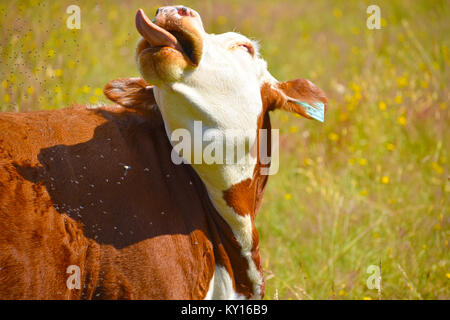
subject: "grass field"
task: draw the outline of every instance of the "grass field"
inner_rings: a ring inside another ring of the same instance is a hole
[[[261,239],[261,250],[266,277],[266,299],[405,299],[450,299],[450,281],[449,240],[450,230],[449,131],[450,1],[277,1],[271,0],[225,1],[183,1],[202,15],[206,30],[212,34],[235,30],[260,41],[263,54],[273,75],[280,80],[308,78],[322,88],[330,99],[329,111],[324,124],[278,112],[272,115],[273,127],[281,128],[280,171],[271,178],[257,221]],[[158,6],[173,2],[155,1],[32,1],[0,1],[0,111],[23,111],[60,108],[75,103],[107,103],[101,89],[110,80],[121,77],[139,76],[134,61],[134,48],[138,38],[134,25],[135,11],[142,6],[151,16]],[[81,30],[69,30],[66,26],[66,7],[75,3],[81,7]],[[368,4],[377,4],[381,9],[381,30],[369,30],[366,26]],[[369,289],[367,268],[372,265],[381,266],[382,290]]]

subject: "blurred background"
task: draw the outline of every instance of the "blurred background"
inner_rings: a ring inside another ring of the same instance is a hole
[[[210,33],[220,33],[233,30],[260,41],[262,55],[267,60],[270,72],[279,80],[308,78],[325,91],[330,101],[325,124],[281,112],[272,113],[273,128],[280,128],[280,171],[271,178],[256,222],[260,233],[262,257],[266,278],[266,299],[444,299],[450,299],[449,210],[450,191],[449,170],[449,113],[450,19],[449,1],[276,1],[272,0],[222,1],[97,1],[30,1],[0,1],[0,111],[31,111],[61,108],[73,104],[109,103],[103,95],[103,86],[113,78],[139,76],[134,60],[134,51],[138,36],[134,23],[135,12],[142,7],[151,18],[160,5],[185,4],[201,13],[205,28]],[[81,28],[72,30],[66,28],[66,7],[74,4],[81,8]],[[372,3],[381,8],[381,30],[368,30],[366,9]],[[370,289],[367,283],[374,274],[368,267],[381,267],[382,289]]]

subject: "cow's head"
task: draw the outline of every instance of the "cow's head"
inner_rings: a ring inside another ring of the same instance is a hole
[[[167,6],[158,9],[152,22],[141,9],[136,14],[136,26],[142,37],[137,44],[136,61],[141,74],[146,81],[154,85],[153,93],[163,115],[168,135],[176,128],[191,128],[194,120],[203,121],[203,128],[256,129],[259,116],[269,110],[282,109],[295,112],[307,118],[313,118],[322,121],[327,107],[327,100],[322,91],[308,80],[301,79],[285,82],[279,82],[268,72],[266,63],[260,56],[257,43],[238,33],[234,32],[219,34],[210,34],[205,32],[200,15],[192,9],[182,6]],[[110,98],[121,104],[122,94],[126,96],[128,105],[142,105],[146,94],[137,94],[134,102],[132,98],[136,88],[144,88],[143,84],[133,83],[128,78],[127,83],[117,81],[111,83],[104,91]],[[131,96],[127,88],[133,91]]]

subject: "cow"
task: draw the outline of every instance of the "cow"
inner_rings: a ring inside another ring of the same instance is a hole
[[[260,149],[271,150],[269,111],[281,109],[294,112],[308,118],[323,121],[328,99],[320,88],[304,78],[281,83],[270,74],[255,42],[238,33],[210,34],[205,32],[200,15],[192,9],[182,6],[167,6],[158,9],[152,22],[140,8],[136,16],[136,27],[141,36],[136,48],[136,62],[142,78],[122,78],[111,81],[104,87],[104,94],[116,104],[95,106],[75,105],[59,110],[0,114],[0,299],[263,299],[265,285],[255,220],[269,176],[264,170],[271,164],[260,159]],[[240,162],[218,162],[192,161],[184,151],[177,150],[178,142],[171,138],[181,129],[194,136],[197,122],[202,124],[201,133],[245,129],[232,144],[244,143],[247,147]],[[262,130],[268,130],[269,136],[263,139]]]

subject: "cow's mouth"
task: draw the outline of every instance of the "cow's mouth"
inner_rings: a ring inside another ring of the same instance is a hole
[[[183,19],[177,20],[165,19],[159,20],[155,18],[155,24],[147,17],[142,9],[139,9],[136,15],[136,26],[138,31],[148,44],[148,47],[153,48],[158,48],[169,47],[182,53],[193,66],[197,66],[199,64],[202,53],[202,42],[198,33],[189,22],[183,23]],[[145,49],[144,46],[141,51]]]

